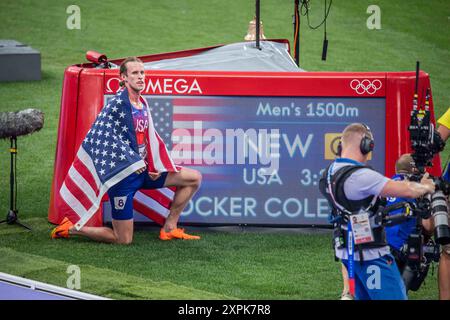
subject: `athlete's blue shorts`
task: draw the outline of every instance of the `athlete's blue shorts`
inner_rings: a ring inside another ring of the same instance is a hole
[[[136,192],[141,189],[154,189],[163,188],[168,172],[163,172],[159,178],[153,181],[149,176],[147,171],[142,172],[144,173],[138,174],[134,173],[109,189],[108,194],[110,201],[112,212],[112,218],[116,220],[128,220],[133,218],[133,199]]]
[[[405,287],[394,258],[391,254],[388,254],[374,260],[364,261],[361,265],[360,261],[354,261],[355,289],[355,298],[358,300],[407,300],[407,296]],[[347,269],[348,271],[348,260],[342,260]]]

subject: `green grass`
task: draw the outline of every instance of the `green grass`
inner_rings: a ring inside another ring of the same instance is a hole
[[[26,221],[35,231],[31,232],[23,231],[14,226],[10,227],[0,226],[0,242],[3,248],[0,252],[2,259],[1,270],[24,276],[65,286],[67,266],[74,264],[80,266],[82,279],[82,290],[110,296],[108,290],[126,286],[132,279],[139,277],[143,283],[148,283],[154,292],[148,290],[145,295],[140,292],[144,285],[140,286],[137,291],[132,287],[123,297],[158,299],[174,297],[184,299],[234,298],[249,299],[312,299],[317,298],[336,299],[340,281],[337,265],[333,261],[331,250],[322,250],[329,245],[329,236],[318,235],[302,236],[287,234],[275,234],[207,232],[201,232],[203,237],[202,241],[182,241],[162,242],[157,239],[158,230],[153,228],[137,232],[132,246],[118,246],[96,243],[84,239],[50,240],[48,234],[49,225],[41,219],[33,218]],[[320,276],[320,282],[330,283],[335,289],[324,292],[317,284]],[[170,284],[164,292],[164,283]],[[184,289],[179,292],[178,286]],[[330,273],[330,267],[335,270]]]
[[[152,227],[137,231],[132,246],[118,246],[95,243],[86,239],[50,240],[48,235],[49,225],[39,217],[25,220],[34,229],[32,233],[15,226],[0,226],[0,243],[1,271],[65,287],[68,276],[66,272],[69,265],[78,265],[81,270],[81,290],[88,292],[121,299],[323,299],[337,299],[341,289],[341,281],[338,264],[334,262],[330,244],[330,234],[305,235],[293,232],[271,233],[245,232],[198,231],[202,236],[202,241],[182,241],[162,242],[157,239],[158,230]],[[437,299],[436,274],[427,278],[427,284],[418,292],[412,294],[411,299]]]
[[[112,298],[185,299],[336,299],[341,289],[339,265],[334,262],[332,252],[328,250],[330,242],[330,234],[304,235],[292,233],[220,232],[202,231],[203,241],[190,241],[162,242],[157,239],[157,230],[153,228],[137,231],[133,245],[129,246],[118,246],[94,243],[85,239],[49,240],[48,233],[49,225],[40,218],[33,218],[25,221],[35,230],[31,232],[23,231],[17,227],[0,226],[0,251],[2,271],[58,285],[65,286],[68,275],[66,271],[69,265],[78,265],[81,270],[81,286],[83,291],[104,295]],[[417,293],[413,293],[411,298],[437,299],[436,274],[427,280],[427,284]]]
[[[339,265],[333,262],[329,235],[230,233],[205,232],[203,241],[197,242],[160,243],[156,239],[156,231],[138,231],[133,245],[128,247],[102,245],[83,240],[51,241],[47,238],[50,227],[46,221],[53,168],[64,69],[70,65],[83,62],[86,50],[96,50],[107,54],[111,58],[174,51],[242,40],[253,15],[254,1],[229,0],[132,1],[132,5],[122,2],[110,0],[99,2],[80,0],[75,3],[81,8],[81,30],[67,30],[66,25],[66,8],[75,2],[53,0],[31,1],[1,1],[0,8],[0,39],[15,39],[41,51],[43,81],[30,82],[0,83],[0,111],[10,111],[33,107],[43,110],[45,114],[44,129],[28,137],[19,138],[18,171],[20,216],[34,227],[33,233],[24,232],[13,226],[0,225],[0,270],[64,286],[66,264],[81,265],[85,290],[117,298],[174,298],[172,288],[182,287],[180,298],[197,298],[312,299],[336,299],[341,289]],[[328,24],[329,49],[327,62],[321,62],[322,31],[308,31],[303,17],[301,32],[301,66],[310,71],[395,71],[413,70],[417,59],[421,61],[423,70],[430,74],[436,113],[440,117],[450,105],[450,2],[446,0],[412,1],[366,0],[352,1],[334,0]],[[266,37],[292,39],[291,20],[293,1],[263,0],[261,11]],[[0,141],[0,217],[8,211],[9,160],[8,141]],[[380,5],[382,30],[366,29],[367,7],[372,4]],[[419,299],[437,299],[436,275],[428,279],[427,286],[410,296]],[[312,23],[316,24],[322,17],[322,1],[312,0]],[[442,159],[449,154],[447,148]]]
[[[213,300],[216,299],[232,299],[231,297],[183,286],[166,281],[153,281],[146,277],[131,275],[127,273],[112,270],[107,267],[96,267],[88,263],[76,264],[80,269],[80,289],[84,292],[91,293],[114,299],[205,299]],[[0,248],[0,253],[5,261],[1,268],[3,272],[18,274],[24,277],[65,287],[67,286],[68,277],[72,274],[69,267],[73,265],[65,261],[47,258],[41,255],[29,254],[6,248]]]

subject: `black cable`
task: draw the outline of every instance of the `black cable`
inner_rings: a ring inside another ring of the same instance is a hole
[[[323,20],[316,26],[312,26],[310,22],[309,14],[310,8],[309,9],[310,1],[311,0],[302,0],[301,3],[301,8],[300,10],[302,15],[307,17],[307,22],[310,29],[315,30],[317,29],[325,23],[328,17],[331,7],[332,4],[332,0],[330,0],[330,4],[329,4],[327,9],[325,1],[325,15]]]
[[[443,172],[440,174],[443,175],[441,174],[446,172],[445,171],[448,165],[450,158],[450,153],[447,158],[446,162],[443,168]]]

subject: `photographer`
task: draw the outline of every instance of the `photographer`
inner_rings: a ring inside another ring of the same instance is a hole
[[[428,238],[433,232],[433,225],[431,219],[421,219],[419,223],[416,218],[417,214],[411,214],[398,224],[386,226],[386,237],[388,244],[395,259],[397,266],[405,284],[406,291],[411,290],[415,291],[419,288],[427,273],[429,264],[418,272],[410,272],[411,268],[404,270],[408,262],[408,256],[406,250],[410,235],[415,233],[424,231]],[[412,154],[403,154],[396,162],[395,167],[396,173],[391,180],[398,181],[408,180],[409,176],[417,174],[418,170],[411,155]],[[347,270],[342,265],[342,273],[344,285],[341,300],[353,300],[354,297],[349,293],[348,278]],[[387,199],[386,208],[403,203],[409,203],[414,207],[415,199],[396,197],[391,197]],[[400,208],[389,212],[389,217],[397,217],[405,213],[406,208]]]
[[[419,183],[407,181],[395,181],[383,176],[366,165],[369,153],[373,150],[374,142],[372,134],[369,128],[363,124],[355,123],[345,127],[342,135],[340,148],[341,152],[341,158],[337,158],[325,171],[320,182],[320,191],[327,199],[332,209],[334,229],[334,245],[336,257],[341,260],[349,272],[350,286],[354,291],[356,299],[407,299],[405,288],[394,259],[386,242],[385,232],[379,210],[381,203],[380,197],[395,197],[416,198],[435,191],[434,182],[425,174]],[[349,216],[357,217],[357,224]],[[353,246],[358,251],[353,254]]]
[[[406,216],[403,221],[394,225],[386,226],[386,237],[389,245],[405,284],[406,290],[418,290],[426,276],[431,260],[436,261],[437,254],[434,254],[435,250],[431,250],[431,254],[426,253],[425,260],[423,256],[415,259],[411,260],[408,254],[412,249],[414,253],[419,252],[423,252],[423,248],[426,241],[423,241],[422,234],[429,238],[433,233],[433,228],[432,220],[427,214],[427,219],[423,219],[416,208],[416,213]],[[419,171],[416,166],[411,154],[403,154],[395,163],[396,174],[391,178],[396,181],[409,180],[411,176],[418,174]],[[416,204],[415,199],[403,198],[387,198],[387,207],[403,203],[410,203],[413,208]],[[406,208],[401,208],[389,212],[389,218],[396,217],[405,216]],[[434,243],[430,243],[430,248],[435,249]],[[421,247],[413,247],[413,244],[418,245]],[[415,244],[414,239],[419,239]]]
[[[439,270],[438,274],[439,280],[439,295],[441,300],[450,300],[450,244],[442,245],[442,250],[440,259],[439,264]],[[443,141],[447,141],[450,135],[450,107],[445,113],[438,121],[439,126],[437,130],[441,136]],[[449,171],[447,167],[446,173],[444,176],[448,182]]]

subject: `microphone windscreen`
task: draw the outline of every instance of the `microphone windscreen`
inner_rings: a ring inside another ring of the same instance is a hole
[[[44,115],[42,111],[35,109],[28,109],[16,112],[0,112],[0,139],[8,138],[12,137],[16,137],[33,133],[33,132],[38,131],[43,127],[44,119]]]

